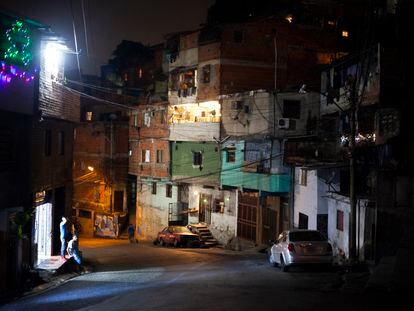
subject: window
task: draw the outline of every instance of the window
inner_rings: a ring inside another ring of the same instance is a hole
[[[337,210],[336,222],[337,222],[336,226],[337,230],[342,231],[344,230],[344,212],[339,210]]]
[[[142,155],[141,162],[149,163],[150,161],[150,150],[145,149],[143,150],[142,151]]]
[[[235,149],[227,149],[227,159],[226,157],[227,163],[234,163],[235,161]]]
[[[203,83],[210,83],[211,66],[212,65],[206,65],[202,67],[202,79]]]
[[[236,31],[234,31],[233,34],[233,38],[234,42],[239,43],[241,43],[243,40],[243,32],[238,30]]]
[[[307,170],[303,169],[300,169],[300,179],[299,184],[303,186],[307,186]]]
[[[172,184],[166,184],[166,197],[172,198]]]
[[[87,111],[86,114],[86,121],[92,121],[92,115],[93,115],[92,111]]]
[[[59,131],[58,136],[58,154],[60,155],[64,155],[65,147],[65,136],[63,131]]]
[[[50,156],[51,154],[51,131],[50,129],[46,129],[44,135],[44,155],[46,156]]]
[[[138,127],[138,116],[135,112],[135,114],[133,114],[133,125],[134,127]]]
[[[160,113],[160,124],[165,124],[165,110],[161,110],[159,111]]]
[[[145,112],[144,115],[144,124],[146,127],[150,127],[151,120],[151,116],[149,112]]]
[[[300,119],[301,111],[301,104],[300,100],[284,100],[283,103],[283,117],[286,118]]]
[[[163,161],[163,150],[157,150],[156,161],[158,163],[162,163]]]
[[[218,199],[215,199],[214,201],[214,205],[213,212],[218,213],[224,213],[224,202]]]
[[[79,210],[78,213],[78,217],[90,219],[92,218],[92,214],[91,211],[83,210]]]
[[[156,182],[152,182],[152,194],[155,195],[157,194],[157,183]]]
[[[198,152],[193,152],[193,165],[197,165],[201,166],[202,164],[202,152],[200,151]]]

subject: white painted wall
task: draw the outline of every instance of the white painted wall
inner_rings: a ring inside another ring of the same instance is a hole
[[[317,170],[307,170],[307,186],[300,185],[300,180],[301,168],[297,167],[295,169],[295,178],[294,201],[294,226],[296,229],[299,225],[299,212],[308,216],[308,229],[317,229],[318,200],[318,191]]]
[[[350,204],[349,198],[336,194],[332,194],[330,198],[326,198],[328,205],[328,237],[333,246],[334,254],[339,257],[343,254],[342,259],[349,258],[349,247],[350,213]],[[359,200],[359,205],[357,201],[357,241],[358,239],[358,226],[359,228],[359,257],[362,261],[364,258],[364,241],[365,219],[365,208],[366,200]],[[342,231],[338,230],[336,220],[337,214],[337,210],[340,210],[344,212],[344,230]]]
[[[233,191],[210,189],[206,189],[199,185],[191,185],[189,188],[189,208],[199,209],[199,197],[200,193],[212,195],[212,200],[214,203],[214,199],[220,199],[224,201],[224,213],[219,213],[211,212],[211,223],[209,228],[213,236],[218,240],[220,244],[226,245],[231,238],[235,236],[237,224],[237,192]],[[190,215],[189,216],[189,224],[194,224],[199,223],[198,214]]]
[[[178,56],[175,61],[169,64],[169,70],[171,71],[179,67],[183,67],[194,66],[198,64],[198,47],[194,47],[196,48],[184,49],[186,50],[180,50]]]
[[[139,240],[154,240],[156,237],[158,232],[168,225],[168,211],[169,203],[177,203],[177,187],[173,185],[172,192],[172,198],[166,197],[166,187],[165,183],[157,182],[157,194],[155,195],[151,193],[152,188],[152,184],[143,184],[141,192],[137,192],[137,204],[136,221]]]
[[[198,122],[194,123],[178,123],[170,124],[169,127],[170,132],[169,137],[169,141],[215,141],[213,137],[217,138],[220,137],[220,123]]]

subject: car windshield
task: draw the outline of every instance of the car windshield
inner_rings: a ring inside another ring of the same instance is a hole
[[[191,233],[191,231],[186,227],[173,227],[172,230],[175,233]]]
[[[320,232],[316,231],[295,231],[289,233],[289,240],[293,242],[300,241],[326,241],[326,239]]]

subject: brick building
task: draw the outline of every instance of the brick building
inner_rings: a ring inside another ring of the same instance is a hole
[[[23,38],[29,43],[15,54],[8,54],[7,43],[1,41],[0,116],[1,121],[0,196],[2,203],[0,210],[0,239],[2,254],[0,261],[1,278],[0,287],[2,293],[20,288],[20,283],[26,272],[22,267],[33,267],[58,252],[60,244],[59,233],[60,218],[64,215],[69,216],[72,196],[72,161],[73,133],[75,124],[79,119],[79,97],[69,92],[63,85],[64,68],[59,59],[63,59],[66,47],[63,39],[55,35],[48,27],[36,22],[5,13],[0,12],[1,29],[6,29],[6,35],[0,39],[18,43]],[[60,57],[47,57],[53,54]]]

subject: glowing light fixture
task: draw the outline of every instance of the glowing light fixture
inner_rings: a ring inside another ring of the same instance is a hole
[[[349,37],[349,32],[346,30],[342,30],[342,37],[346,37],[345,38]]]
[[[63,51],[67,51],[67,47],[65,45],[58,43],[54,42],[51,42],[47,43],[43,51],[43,55],[45,68],[45,71],[53,77],[51,78],[56,78],[59,71],[59,69],[63,64]]]
[[[92,172],[94,171],[94,167],[90,166],[88,166],[88,170]]]

